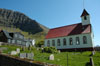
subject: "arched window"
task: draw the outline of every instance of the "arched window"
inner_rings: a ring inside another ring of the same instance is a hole
[[[80,40],[79,37],[76,37],[76,44],[79,45],[80,44]]]
[[[57,40],[57,45],[60,46],[60,39]]]
[[[64,37],[63,41],[63,45],[66,45],[66,39]]]
[[[55,46],[55,40],[52,40],[52,46]]]
[[[85,36],[83,36],[83,44],[87,44],[87,37]]]
[[[47,44],[48,48],[50,45],[50,41],[48,39]]]
[[[73,42],[72,38],[69,39],[70,45],[74,44],[73,43]]]
[[[84,16],[84,20],[87,20],[87,18],[88,17]]]

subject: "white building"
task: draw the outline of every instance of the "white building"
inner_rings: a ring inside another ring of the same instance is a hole
[[[63,51],[66,50],[80,50],[84,51],[87,50],[92,51],[94,46],[93,39],[94,38],[92,30],[92,26],[90,22],[90,16],[88,12],[84,9],[82,14],[81,17],[81,21],[83,22],[76,24],[74,24],[66,26],[56,28],[50,29],[47,35],[46,34],[45,43],[45,47],[48,46],[48,47],[53,46],[54,46],[58,49]]]

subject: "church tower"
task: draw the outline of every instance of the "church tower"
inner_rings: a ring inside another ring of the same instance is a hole
[[[90,24],[90,16],[88,12],[84,9],[82,14],[81,17],[82,25],[86,25]]]

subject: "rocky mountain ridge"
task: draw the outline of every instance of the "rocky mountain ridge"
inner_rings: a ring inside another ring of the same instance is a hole
[[[40,24],[36,21],[29,18],[29,17],[22,13],[15,11],[4,9],[0,9],[0,26],[2,26],[14,28],[18,28],[23,31],[27,32],[31,34],[35,34],[40,32],[44,32],[46,34],[47,33],[49,29],[46,27]]]

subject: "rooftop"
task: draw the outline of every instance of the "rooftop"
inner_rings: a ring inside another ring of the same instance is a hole
[[[55,38],[60,37],[67,36],[80,34],[89,33],[91,32],[91,25],[90,24],[88,25],[84,25],[83,27],[82,23],[77,23],[79,24],[74,24],[66,26],[56,28],[50,29],[48,33],[45,38],[47,39],[51,38]]]

